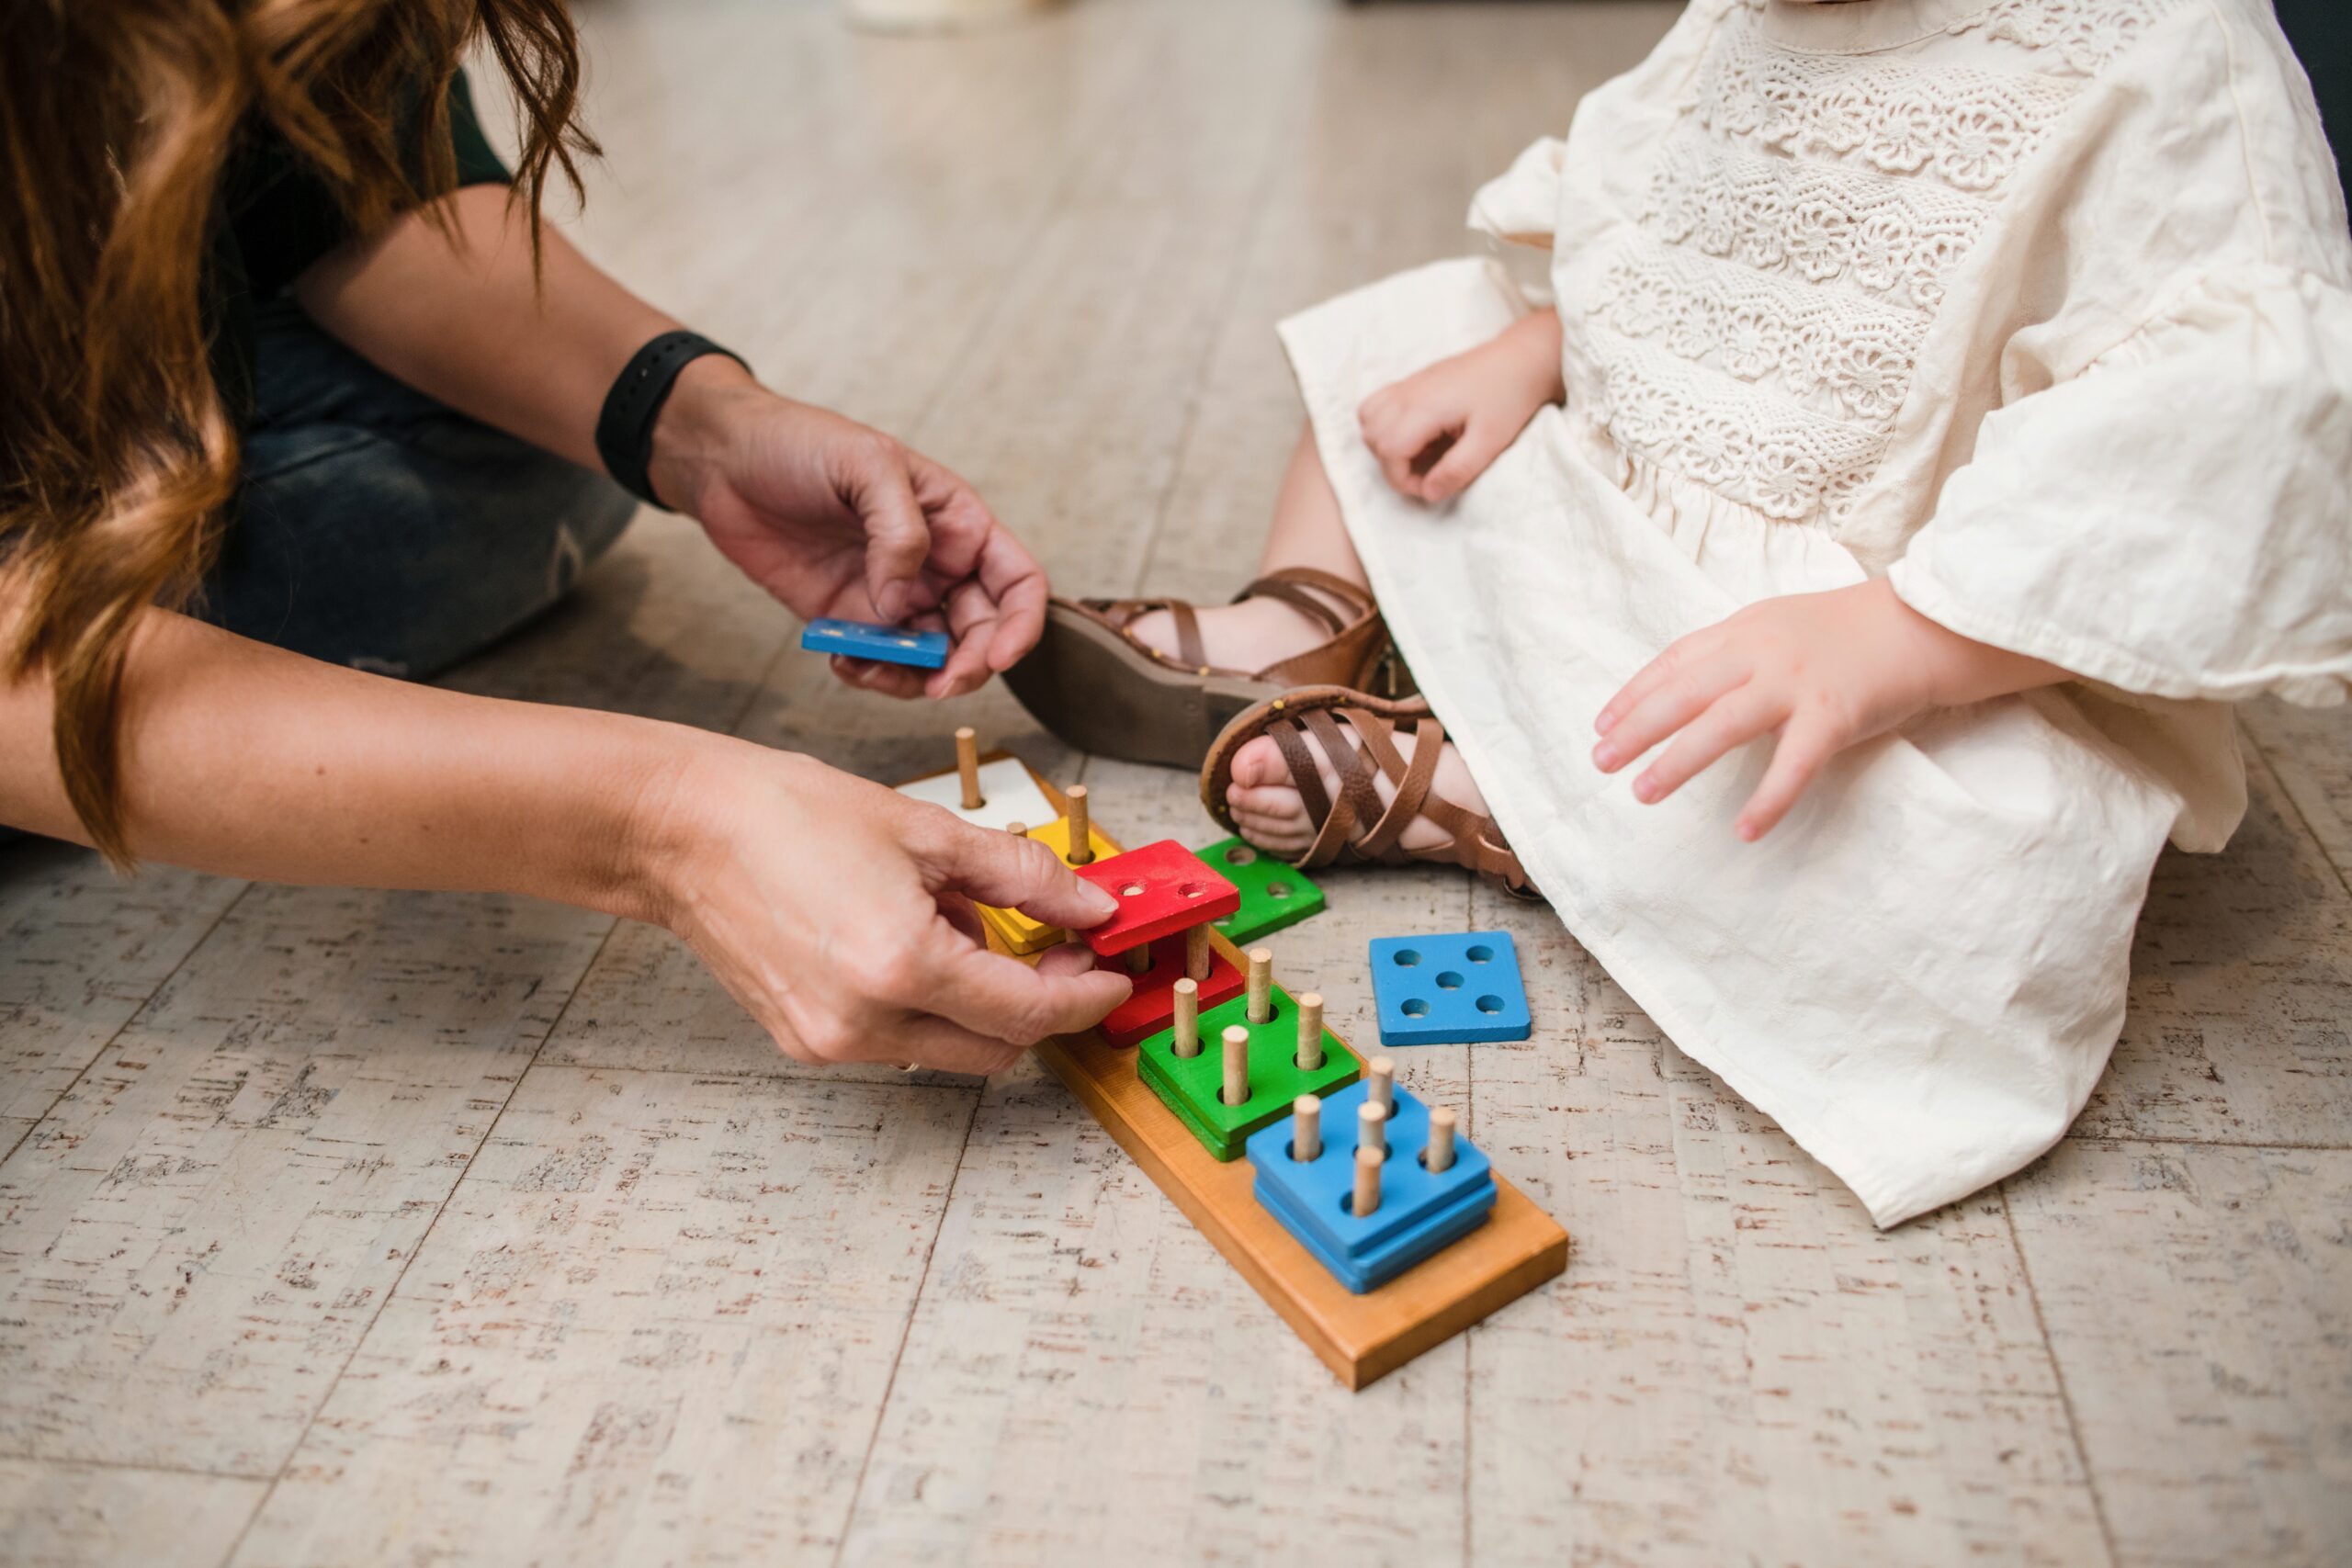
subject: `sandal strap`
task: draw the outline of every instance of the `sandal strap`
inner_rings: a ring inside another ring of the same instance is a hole
[[[1341,785],[1340,799],[1321,824],[1317,837],[1301,863],[1309,866],[1328,865],[1339,860],[1347,850],[1356,823],[1376,821],[1383,807],[1363,756],[1327,710],[1310,707],[1295,721],[1309,732],[1329,761]]]
[[[1165,606],[1170,615],[1177,642],[1179,659],[1183,664],[1204,673],[1209,668],[1195,607],[1187,601],[1171,599],[1165,602]]]
[[[1443,728],[1433,718],[1419,720],[1412,733],[1414,748],[1409,765],[1394,744],[1395,728],[1380,716],[1367,713],[1351,713],[1350,717],[1367,753],[1373,755],[1396,789],[1387,810],[1356,848],[1368,858],[1387,860],[1415,818],[1427,815],[1442,829],[1448,827],[1431,808],[1450,806],[1431,794],[1431,786],[1443,743]]]
[[[1329,572],[1308,567],[1292,567],[1276,570],[1249,583],[1231,602],[1237,604],[1261,597],[1276,599],[1315,622],[1329,637],[1337,637],[1350,626],[1373,614],[1374,604],[1363,589]],[[1333,600],[1345,609],[1333,609]]]
[[[1307,870],[1342,862],[1396,864],[1431,863],[1462,864],[1519,894],[1530,887],[1523,867],[1493,818],[1434,793],[1434,777],[1445,742],[1444,726],[1430,714],[1412,718],[1410,758],[1396,745],[1397,724],[1382,715],[1351,705],[1339,710],[1316,707],[1276,715],[1261,730],[1274,739],[1317,834],[1295,863]],[[1449,843],[1418,851],[1402,848],[1401,836],[1417,818],[1425,818],[1449,835]],[[1336,801],[1324,786],[1313,752],[1320,750],[1341,785]],[[1395,786],[1391,799],[1384,807],[1374,782],[1374,768]],[[1360,840],[1351,839],[1359,822],[1372,825]]]

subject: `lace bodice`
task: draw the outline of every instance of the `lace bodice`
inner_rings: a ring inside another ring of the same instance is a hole
[[[1995,222],[2009,184],[2098,73],[2179,0],[2007,0],[1944,8],[1915,36],[1888,46],[1848,52],[1798,47],[1767,28],[1767,0],[1700,0],[1713,12],[1702,50],[1680,89],[1670,125],[1651,147],[1632,218],[1557,265],[1573,394],[1631,456],[1708,486],[1775,519],[1834,526],[1846,518],[1878,470],[1951,280]]]

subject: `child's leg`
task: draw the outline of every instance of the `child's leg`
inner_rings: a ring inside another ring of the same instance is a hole
[[[1337,499],[1309,431],[1303,431],[1283,483],[1260,564],[1260,575],[1284,567],[1314,567],[1369,588],[1369,583],[1346,529]],[[1317,832],[1274,739],[1261,736],[1237,753],[1227,800],[1246,838],[1274,852],[1295,855],[1308,849]],[[1208,659],[1227,668],[1257,669],[1313,648],[1329,635],[1322,626],[1278,599],[1261,599],[1198,612]],[[1435,796],[1484,815],[1487,805],[1454,747],[1445,745],[1431,788]],[[1164,611],[1138,620],[1133,628],[1138,639],[1170,653],[1174,651],[1173,624]],[[1408,828],[1401,841],[1409,850],[1443,843],[1448,834],[1423,818]],[[1339,778],[1318,749],[1311,746],[1328,795],[1338,794]],[[1394,797],[1394,789],[1384,777],[1375,785],[1384,803]]]
[[[1286,567],[1314,567],[1363,586],[1369,587],[1346,530],[1338,502],[1313,442],[1311,430],[1303,429],[1282,484],[1256,576]],[[1279,598],[1259,598],[1236,605],[1202,607],[1198,621],[1208,660],[1220,668],[1257,671],[1318,646],[1330,636],[1328,629]],[[1172,618],[1163,610],[1138,618],[1130,629],[1137,641],[1171,657],[1178,651]]]

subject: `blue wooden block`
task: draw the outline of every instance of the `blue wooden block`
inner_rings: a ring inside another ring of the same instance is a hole
[[[1532,1032],[1531,1015],[1513,939],[1507,931],[1374,939],[1370,948],[1381,1040],[1385,1046],[1525,1040]]]
[[[949,655],[952,644],[946,634],[933,631],[916,632],[903,628],[821,617],[806,625],[801,640],[802,649],[856,659],[930,669],[943,668]]]
[[[1486,1222],[1497,1200],[1497,1190],[1487,1157],[1466,1139],[1456,1136],[1454,1163],[1446,1172],[1431,1174],[1423,1164],[1430,1114],[1419,1099],[1401,1087],[1395,1089],[1394,1112],[1386,1123],[1387,1158],[1384,1164],[1381,1207],[1366,1219],[1351,1213],[1358,1111],[1370,1090],[1362,1081],[1325,1098],[1321,1120],[1326,1140],[1317,1159],[1306,1163],[1294,1158],[1294,1120],[1285,1116],[1250,1136],[1245,1150],[1256,1172],[1254,1194],[1299,1242],[1354,1293],[1365,1293],[1432,1255]]]

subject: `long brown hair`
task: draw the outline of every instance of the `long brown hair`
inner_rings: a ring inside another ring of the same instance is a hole
[[[15,682],[45,668],[53,682],[55,751],[69,798],[95,843],[120,867],[130,862],[121,795],[120,683],[130,632],[146,605],[184,604],[207,571],[237,477],[237,434],[211,374],[201,288],[216,191],[241,126],[258,119],[307,158],[362,234],[451,189],[457,179],[446,114],[447,87],[467,49],[483,44],[501,66],[520,105],[524,139],[514,195],[537,219],[551,169],[580,188],[574,156],[596,151],[576,123],[581,58],[564,0],[0,0],[0,565],[25,592],[0,647],[0,680]]]

